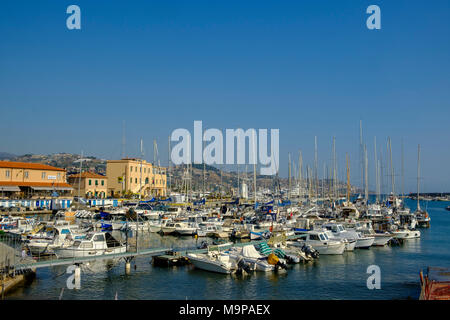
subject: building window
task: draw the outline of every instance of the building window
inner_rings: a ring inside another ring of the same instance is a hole
[[[135,182],[137,185],[137,178],[135,178]]]
[[[93,184],[92,183],[92,182],[89,178],[89,185]]]
[[[95,180],[95,185],[98,186],[98,180]]]
[[[144,168],[144,173],[146,173],[146,168]]]
[[[137,172],[137,167],[135,167],[135,172]]]
[[[130,166],[130,172],[132,172],[133,168],[134,167]]]
[[[132,182],[132,178],[130,178],[130,185]]]
[[[61,173],[58,173],[57,175],[57,179],[60,180],[61,178]]]
[[[101,180],[101,185],[104,186],[104,180]]]
[[[148,184],[149,183],[149,179],[148,176],[145,180],[145,184]]]
[[[43,179],[47,178],[46,177],[46,173],[44,172],[42,172],[41,177]]]
[[[10,170],[6,170],[5,173],[6,177],[10,177]]]
[[[24,176],[27,180],[29,177],[29,172],[27,171],[24,172]]]

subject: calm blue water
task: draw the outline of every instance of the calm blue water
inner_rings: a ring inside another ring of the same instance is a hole
[[[6,298],[11,299],[58,299],[64,287],[63,299],[114,299],[116,291],[119,299],[290,299],[417,299],[420,293],[419,282],[419,271],[429,266],[450,266],[450,212],[444,209],[450,204],[446,202],[430,202],[420,205],[428,210],[432,220],[430,229],[420,229],[422,234],[420,239],[409,240],[401,246],[385,247],[347,252],[340,256],[321,256],[314,264],[296,265],[283,274],[271,274],[257,273],[244,277],[222,275],[197,270],[192,266],[167,268],[151,267],[150,258],[137,258],[135,271],[133,265],[131,275],[124,275],[124,263],[121,262],[109,270],[95,272],[97,266],[101,270],[105,265],[91,266],[91,270],[82,270],[81,290],[70,290],[66,288],[66,280],[65,267],[58,267],[39,269],[35,280],[30,284],[20,287]],[[153,235],[146,241],[146,245],[184,247],[192,246],[196,241],[191,238],[182,239],[166,236]],[[368,290],[366,284],[368,275],[366,271],[368,266],[375,264],[381,268],[381,290]],[[415,201],[407,200],[407,205],[413,211],[416,207]]]

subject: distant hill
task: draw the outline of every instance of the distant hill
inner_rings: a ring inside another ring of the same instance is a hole
[[[44,155],[31,154],[27,154],[19,156],[14,156],[8,160],[22,162],[39,163],[53,166],[66,169],[69,174],[71,173],[78,172],[80,167],[79,160],[80,156],[76,154],[64,153],[58,153],[54,154]],[[101,174],[106,174],[106,160],[98,159],[94,157],[84,157],[83,165],[83,171],[90,171],[95,172]]]
[[[203,183],[206,191],[218,192],[221,191],[230,194],[238,185],[238,172],[223,171],[213,166],[205,165],[205,180],[203,177],[203,164],[192,164],[192,191],[203,191]],[[0,151],[0,160],[5,159],[13,161],[37,163],[45,164],[66,169],[69,174],[79,172],[80,162],[80,157],[78,154],[60,153],[45,155],[27,154],[19,156]],[[186,165],[171,166],[170,178],[167,180],[171,182],[172,190],[181,192],[185,189],[186,175]],[[257,174],[257,188],[272,189],[287,188],[288,184],[288,179],[279,177],[269,176],[265,176]],[[104,175],[106,174],[106,160],[97,158],[92,156],[84,156],[82,164],[83,171],[89,171]],[[241,172],[239,174],[239,184],[246,183],[249,191],[253,191],[253,172]],[[339,182],[339,189],[345,188],[345,183]],[[292,185],[294,188],[295,184],[293,179]]]
[[[16,158],[16,155],[5,152],[0,152],[0,160],[10,160]]]

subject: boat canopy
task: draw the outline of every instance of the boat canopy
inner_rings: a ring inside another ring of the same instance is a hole
[[[253,245],[247,245],[242,248],[242,255],[245,257],[254,258],[258,258],[256,259],[262,258],[262,257],[258,251],[257,251]]]

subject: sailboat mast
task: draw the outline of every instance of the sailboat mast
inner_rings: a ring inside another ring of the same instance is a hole
[[[169,192],[170,194],[171,186],[171,141],[170,136],[169,134],[168,143],[168,186]]]
[[[391,175],[392,193],[394,197],[395,195],[395,185],[394,174],[394,170],[392,160],[392,151],[391,140],[389,136],[388,141],[389,149],[390,159],[390,163]]]
[[[401,165],[402,183],[402,200],[404,200],[404,151],[403,138],[401,141]]]
[[[256,210],[257,199],[257,196],[256,191],[257,193],[256,186],[256,160],[254,163],[254,169],[253,167],[254,175],[254,206]]]
[[[362,120],[360,120],[360,162],[361,180],[361,188],[363,187],[364,183],[364,164],[363,166],[364,160],[362,159],[364,159],[363,140],[362,124]]]
[[[365,165],[365,196],[366,206],[368,203],[369,198],[368,193],[368,160],[367,151],[367,147],[368,146],[364,145],[364,149]]]
[[[303,179],[302,175],[303,167],[302,153],[300,149],[299,151],[299,196],[302,196],[303,198],[303,190],[304,186],[302,179]]]
[[[419,188],[420,172],[420,143],[418,146],[418,157],[417,174],[417,211],[421,210],[420,209],[420,203],[419,196],[420,192]]]
[[[334,199],[337,199],[336,184],[336,154],[335,141],[335,137],[333,137],[333,144],[332,148],[333,156],[333,169],[332,167],[333,173],[333,181],[332,185],[333,191],[333,195]]]
[[[288,200],[290,199],[291,187],[291,155],[289,152],[288,157],[288,174],[289,178],[288,183]]]
[[[143,153],[143,140],[141,137],[140,144],[140,151],[141,155],[140,164],[140,181],[139,196],[140,201],[142,198],[142,171]]]
[[[351,204],[350,203],[350,180],[349,165],[349,161],[348,152],[346,155],[346,159],[347,177],[347,205]]]
[[[80,197],[81,181],[82,167],[83,155],[83,151],[81,151],[80,158],[80,167],[78,188],[78,200],[80,203]]]
[[[206,172],[206,168],[205,164],[206,165],[204,161],[203,157],[202,155],[203,167],[203,197],[205,197],[206,199],[205,192],[206,192],[205,189],[206,179],[206,175],[205,170]],[[205,148],[205,141],[203,141],[203,151]]]
[[[376,137],[374,137],[374,160],[375,174],[376,192],[376,203],[380,202],[379,201],[379,186],[378,171],[378,167],[377,150]]]

